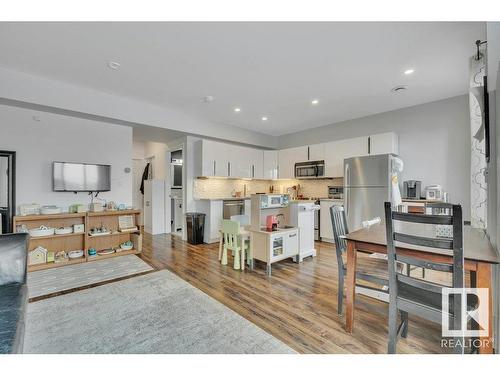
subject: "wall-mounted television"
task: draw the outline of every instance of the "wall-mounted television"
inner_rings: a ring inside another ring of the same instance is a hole
[[[111,190],[111,166],[109,165],[81,163],[61,162],[53,162],[53,191],[62,192],[103,192]]]

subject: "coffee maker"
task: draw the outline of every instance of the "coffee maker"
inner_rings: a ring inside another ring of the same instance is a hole
[[[421,197],[421,181],[413,180],[406,180],[408,181],[404,181],[403,196],[404,198],[413,199],[420,199]]]

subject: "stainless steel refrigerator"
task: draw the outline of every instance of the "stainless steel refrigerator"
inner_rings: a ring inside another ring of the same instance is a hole
[[[344,160],[344,205],[347,216],[348,227],[351,232],[362,227],[362,221],[369,220],[377,216],[384,220],[384,202],[391,200],[391,166],[394,155],[388,154],[348,158]]]

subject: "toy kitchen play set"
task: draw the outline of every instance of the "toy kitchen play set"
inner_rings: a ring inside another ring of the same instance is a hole
[[[304,258],[317,255],[314,246],[314,211],[319,209],[318,205],[308,201],[290,201],[289,196],[282,194],[257,194],[251,196],[251,213],[250,245],[252,249],[253,258],[266,263],[267,274],[271,276],[271,264],[291,257],[296,262],[301,262]]]

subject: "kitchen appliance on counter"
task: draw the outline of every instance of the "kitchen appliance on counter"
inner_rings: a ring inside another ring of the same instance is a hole
[[[266,218],[266,230],[270,231],[274,231],[277,229],[278,225],[278,219],[276,215],[268,215]]]
[[[323,159],[319,161],[312,161],[296,163],[295,166],[295,178],[302,179],[321,178],[325,176],[325,163]]]
[[[270,208],[274,208],[287,207],[290,199],[289,200],[289,195],[283,194],[261,194],[259,195],[260,199],[260,208],[266,209]]]
[[[243,215],[245,212],[245,201],[243,200],[224,200],[223,203],[223,219],[228,220],[234,215]]]
[[[341,186],[328,186],[328,198],[331,199],[343,199],[344,193],[344,188]]]
[[[444,200],[444,193],[441,186],[439,185],[431,185],[426,187],[426,200],[433,200],[440,201]]]
[[[384,202],[390,202],[392,193],[391,184],[391,174],[392,166],[396,159],[395,155],[391,154],[378,155],[348,158],[344,160],[344,207],[346,212],[349,231],[353,231],[362,228],[362,222],[377,217],[384,217]]]
[[[415,180],[408,180],[403,182],[403,198],[410,199],[420,199],[421,197],[421,181]]]

